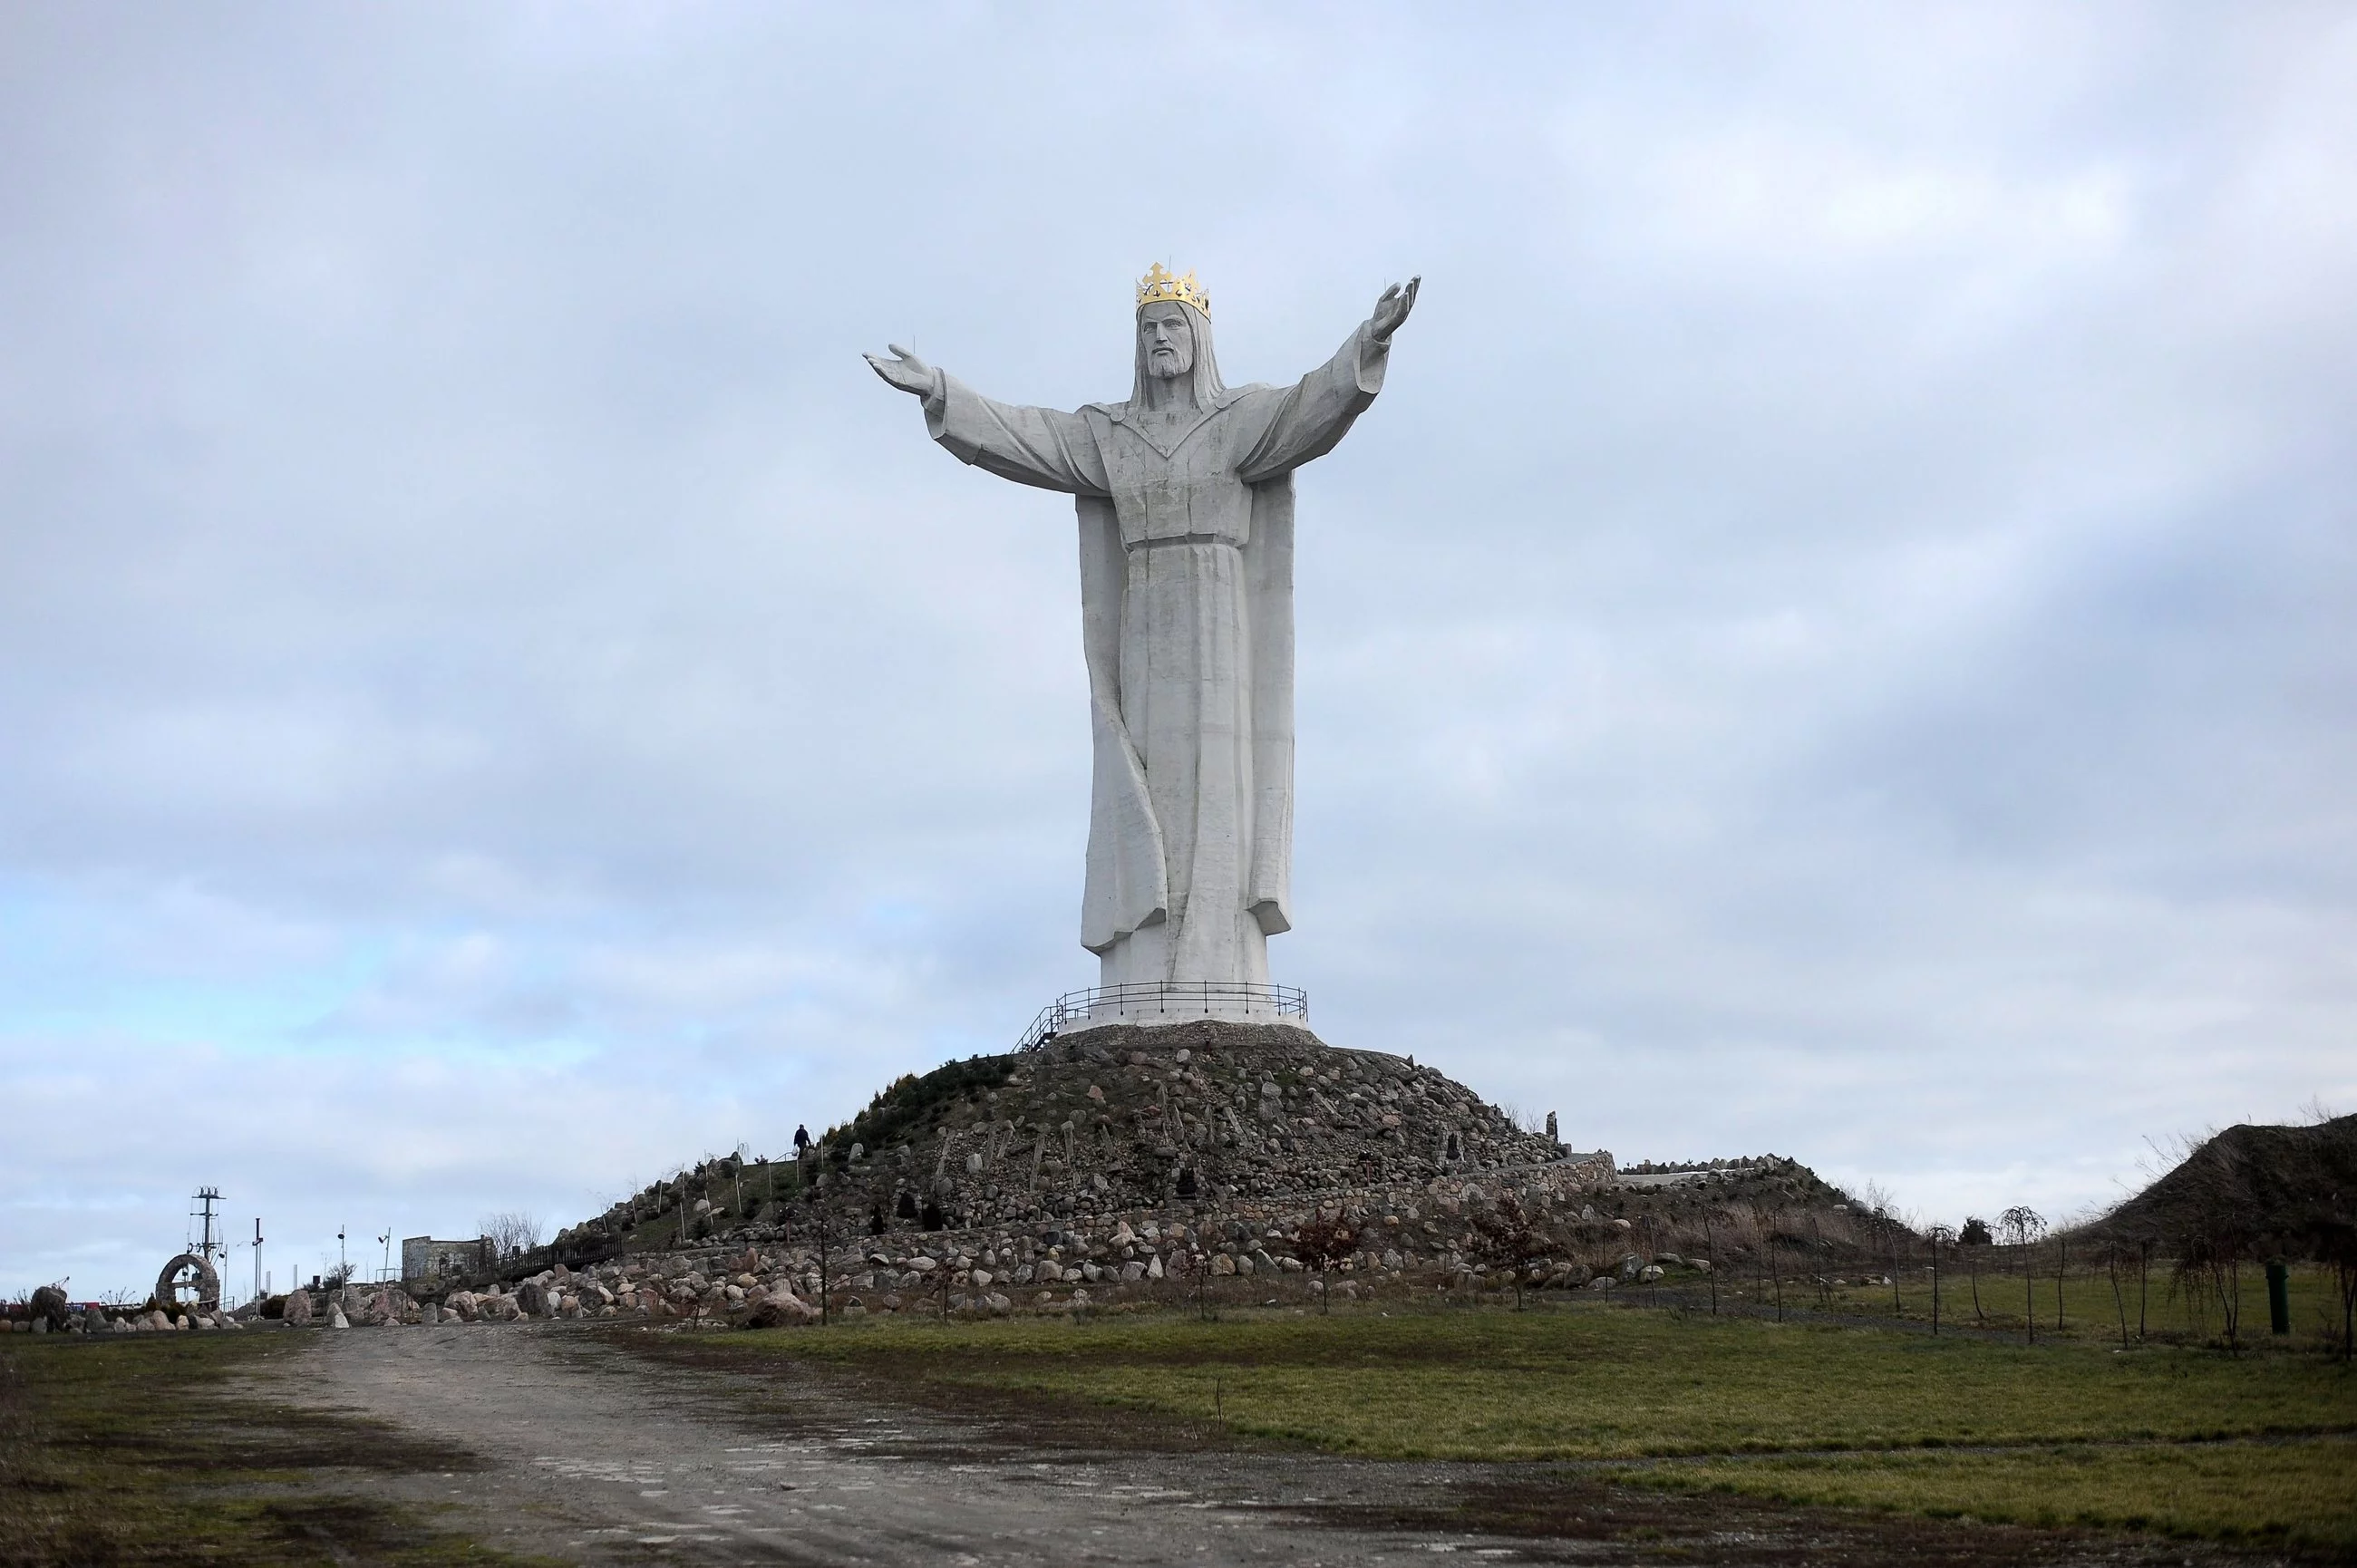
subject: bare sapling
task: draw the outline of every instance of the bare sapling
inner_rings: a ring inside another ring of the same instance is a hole
[[[2034,1248],[2047,1228],[2043,1217],[2026,1206],[2015,1206],[2005,1210],[1999,1217],[1999,1226],[2021,1251],[2025,1294],[2025,1330],[2027,1342],[2034,1344],[2036,1313],[2034,1297],[2035,1279]]]
[[[1297,1249],[1298,1254],[1318,1276],[1318,1294],[1321,1315],[1329,1311],[1331,1286],[1329,1276],[1334,1266],[1350,1254],[1356,1245],[1354,1233],[1347,1227],[1339,1205],[1332,1215],[1318,1209],[1300,1229]]]
[[[1892,1291],[1894,1317],[1903,1317],[1904,1314],[1900,1282],[1901,1269],[1900,1249],[1901,1235],[1911,1228],[1894,1215],[1887,1235],[1889,1267],[1889,1277]]]
[[[1639,1220],[1643,1262],[1640,1267],[1639,1279],[1645,1284],[1647,1305],[1658,1305],[1658,1293],[1652,1281],[1647,1277],[1655,1257],[1657,1248],[1652,1214],[1641,1214]],[[1520,1310],[1520,1290],[1517,1286],[1517,1310]]]
[[[1718,1308],[1717,1287],[1717,1261],[1715,1251],[1715,1239],[1710,1212],[1706,1208],[1703,1216],[1706,1241],[1706,1270],[1712,1316],[1717,1316]]]
[[[2229,1223],[2199,1227],[2187,1239],[2184,1252],[2177,1266],[2177,1281],[2191,1300],[2207,1294],[2220,1305],[2222,1326],[2230,1353],[2239,1356],[2239,1325],[2241,1307],[2241,1270],[2251,1255],[2250,1239],[2241,1227]]]
[[[1871,1230],[1870,1236],[1881,1244],[1874,1250],[1883,1256],[1888,1265],[1888,1280],[1892,1289],[1894,1316],[1903,1316],[1903,1304],[1900,1297],[1899,1281],[1900,1273],[1899,1257],[1900,1232],[1904,1227],[1893,1195],[1878,1182],[1868,1181],[1862,1189]]]
[[[1830,1311],[1832,1305],[1829,1271],[1825,1260],[1824,1244],[1817,1216],[1813,1212],[1809,1216],[1812,1232],[1813,1275],[1821,1311]]]
[[[1478,1257],[1486,1263],[1509,1270],[1517,1311],[1522,1309],[1524,1271],[1548,1250],[1544,1235],[1532,1224],[1517,1196],[1506,1192],[1474,1217],[1472,1240]]]
[[[2229,1352],[2238,1356],[2242,1266],[2256,1258],[2261,1240],[2259,1222],[2248,1197],[2249,1186],[2236,1160],[2212,1160],[2196,1168],[2199,1180],[2186,1220],[2188,1232],[2176,1270],[2176,1283],[2194,1300],[2206,1294],[2217,1301]]]
[[[2056,1273],[2057,1308],[2056,1331],[2061,1334],[2064,1327],[2064,1286],[2067,1271],[2067,1233],[2057,1232],[2058,1258]]]
[[[2341,1311],[2341,1357],[2345,1366],[2352,1362],[2353,1348],[2357,1346],[2357,1233],[2345,1224],[2341,1229],[2340,1244],[2329,1259],[2335,1272],[2335,1283]]]
[[[1943,1246],[1953,1240],[1954,1231],[1945,1225],[1934,1224],[1928,1228],[1927,1236],[1930,1245],[1931,1263],[1932,1333],[1936,1337],[1940,1329],[1942,1309],[1940,1264]]]
[[[1773,1302],[1778,1322],[1782,1320],[1781,1273],[1775,1254],[1775,1210],[1765,1199],[1754,1198],[1749,1204],[1757,1250],[1755,1263],[1755,1305],[1768,1305],[1770,1281],[1773,1282]]]

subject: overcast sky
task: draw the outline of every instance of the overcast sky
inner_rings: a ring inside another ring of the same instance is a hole
[[[1426,278],[1379,403],[1300,483],[1297,926],[1272,951],[1329,1042],[1414,1055],[1624,1161],[1783,1152],[1944,1220],[2025,1201],[2058,1216],[2120,1195],[2158,1138],[2357,1101],[2357,18],[2346,6],[1465,6],[100,5],[0,10],[0,1290],[145,1291],[209,1183],[278,1281],[405,1234],[466,1235],[492,1208],[571,1221],[685,1160],[843,1118],[893,1075],[1010,1045],[1043,1002],[1095,976],[1076,936],[1090,763],[1071,503],[959,466],[857,357],[896,339],[1002,399],[1064,405],[1126,394],[1134,278],[1157,259],[1204,278],[1228,381],[1289,381],[1329,356],[1393,279]]]

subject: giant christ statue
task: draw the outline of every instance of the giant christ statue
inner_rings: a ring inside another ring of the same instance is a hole
[[[1391,338],[1411,311],[1421,280],[1389,288],[1332,360],[1289,387],[1225,387],[1216,368],[1209,300],[1192,274],[1176,277],[1157,264],[1138,285],[1133,388],[1127,401],[1085,404],[1074,413],[997,403],[898,346],[867,360],[887,383],[921,398],[929,435],[962,460],[1014,481],[1075,495],[1078,509],[1083,637],[1092,709],[1093,775],[1081,941],[1100,958],[1103,986],[1211,983],[1211,991],[1268,985],[1266,937],[1288,929],[1294,740],[1293,470],[1331,450],[1381,390]]]

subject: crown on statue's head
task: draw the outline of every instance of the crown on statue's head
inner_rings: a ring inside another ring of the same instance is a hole
[[[1157,302],[1174,302],[1191,306],[1208,318],[1210,313],[1208,296],[1199,285],[1195,273],[1191,270],[1182,276],[1175,275],[1157,262],[1138,283],[1136,299],[1138,308]]]

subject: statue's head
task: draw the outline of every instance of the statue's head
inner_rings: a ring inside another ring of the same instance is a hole
[[[1178,278],[1157,263],[1138,285],[1133,401],[1143,402],[1149,380],[1187,387],[1197,405],[1208,407],[1224,389],[1218,372],[1212,344],[1208,299],[1191,272]]]
[[[1175,380],[1192,371],[1197,346],[1188,307],[1174,301],[1160,301],[1140,307],[1137,317],[1138,349],[1144,372],[1160,380]]]

